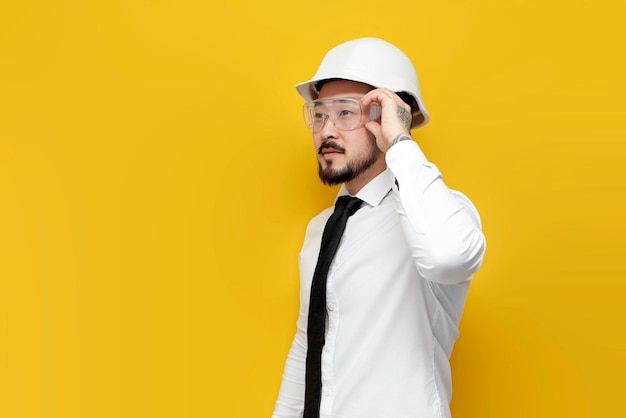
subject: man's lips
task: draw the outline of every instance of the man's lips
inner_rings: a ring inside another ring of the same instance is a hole
[[[325,156],[331,156],[339,154],[344,153],[344,149],[338,145],[332,144],[333,143],[328,143],[319,147],[318,152],[318,154]]]
[[[331,155],[343,153],[343,151],[332,148],[326,148],[321,151],[321,154],[325,156],[327,155]]]

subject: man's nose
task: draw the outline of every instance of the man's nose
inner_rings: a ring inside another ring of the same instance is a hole
[[[336,137],[337,131],[338,131],[336,126],[335,125],[333,118],[328,115],[327,115],[325,120],[320,130],[320,133],[323,139],[324,138]]]

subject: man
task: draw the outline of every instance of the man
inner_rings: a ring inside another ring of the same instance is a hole
[[[312,130],[322,183],[341,184],[338,201],[345,195],[360,197],[348,220],[334,255],[324,255],[320,249],[335,231],[333,207],[324,211],[309,222],[299,260],[301,283],[300,309],[296,334],[286,362],[282,383],[273,418],[439,418],[450,417],[451,381],[449,357],[458,335],[458,326],[472,275],[481,265],[485,244],[477,211],[465,195],[447,188],[437,168],[428,161],[409,131],[430,121],[423,103],[415,70],[409,58],[395,46],[377,38],[361,38],[344,43],[327,52],[314,78],[297,86],[298,93],[307,101],[304,107],[305,121]],[[313,311],[320,299],[323,304],[321,326]],[[327,269],[320,267],[325,257],[329,258]],[[311,329],[321,327],[320,339]]]

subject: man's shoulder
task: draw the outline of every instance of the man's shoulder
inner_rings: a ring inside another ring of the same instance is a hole
[[[328,219],[333,212],[334,208],[333,207],[329,207],[325,209],[324,209],[312,218],[309,222],[310,223],[308,224],[321,222],[325,224]]]
[[[309,222],[307,226],[307,235],[313,232],[319,231],[323,231],[323,230],[328,219],[331,215],[333,211],[333,207],[328,207],[313,217]]]

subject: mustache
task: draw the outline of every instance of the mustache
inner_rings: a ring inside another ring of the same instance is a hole
[[[335,142],[333,141],[328,141],[321,144],[317,151],[319,155],[320,154],[326,149],[333,149],[344,153],[345,149]]]

